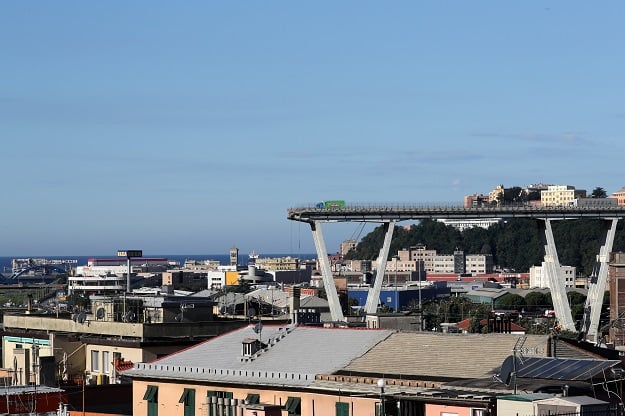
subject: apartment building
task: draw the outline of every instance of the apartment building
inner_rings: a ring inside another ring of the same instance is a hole
[[[465,196],[463,200],[463,206],[466,208],[479,207],[487,205],[490,203],[489,199],[490,199],[488,195],[473,193],[475,194]]]
[[[133,414],[153,416],[174,414],[215,416],[226,414],[252,416],[292,415],[374,416],[378,415],[429,416],[445,414],[472,416],[496,414],[497,397],[514,394],[517,388],[522,391],[547,390],[561,392],[564,386],[572,385],[571,391],[593,393],[592,380],[621,361],[590,359],[568,361],[547,356],[549,336],[524,335],[524,362],[540,362],[541,374],[533,376],[520,364],[512,387],[504,364],[519,341],[519,336],[511,334],[450,334],[398,331],[379,329],[328,328],[304,326],[264,326],[260,329],[257,324],[245,327],[152,362],[138,363],[123,374],[133,379]],[[550,369],[567,368],[566,375],[562,372],[546,377]]]
[[[581,189],[577,190],[574,186],[564,185],[549,185],[547,189],[541,191],[541,204],[544,206],[570,206],[576,198],[586,198],[586,191]]]
[[[428,274],[446,274],[450,273],[463,274],[468,273],[474,276],[481,274],[486,274],[493,273],[494,267],[492,255],[488,254],[465,254],[461,251],[457,251],[450,255],[438,254],[436,250],[432,250],[423,245],[418,245],[406,249],[398,250],[398,261],[388,261],[386,271],[390,273],[394,273],[397,266],[398,271],[424,273],[423,278]]]
[[[551,288],[545,272],[545,263],[542,262],[541,266],[532,266],[529,271],[529,288]],[[564,280],[564,288],[573,288],[577,287],[576,274],[576,267],[572,266],[560,266],[559,272],[560,277]]]
[[[503,200],[505,192],[505,188],[504,188],[503,184],[501,184],[496,186],[493,190],[489,192],[488,197],[489,204],[493,204]]]
[[[3,314],[2,357],[4,364],[16,361],[23,372],[23,381],[38,384],[41,378],[39,370],[45,360],[51,360],[53,367],[66,369],[64,383],[86,375],[89,383],[106,384],[119,382],[120,365],[137,362],[150,361],[246,324],[246,321],[220,320],[213,318],[213,311],[217,303],[209,299],[189,296],[171,296],[167,295],[151,296],[126,295],[118,297],[95,296],[91,298],[91,310],[56,316],[29,311],[25,313]]]

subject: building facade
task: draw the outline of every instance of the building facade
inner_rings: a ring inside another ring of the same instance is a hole
[[[397,271],[423,273],[423,279],[429,274],[446,274],[450,273],[475,275],[493,273],[494,269],[494,264],[492,255],[488,254],[465,254],[461,251],[457,251],[450,255],[438,254],[436,250],[429,250],[423,245],[419,245],[398,251],[398,260],[388,260],[386,268],[387,273],[394,273],[397,268]]]
[[[576,198],[586,198],[586,190],[576,190],[575,187],[567,185],[549,185],[547,189],[541,191],[541,204],[544,206],[570,206]]]
[[[529,271],[529,288],[551,288],[545,272],[545,263],[543,262],[541,266],[532,266]],[[577,287],[576,272],[577,274],[576,267],[572,266],[560,266],[559,270],[559,274],[564,281],[565,288],[573,288]]]
[[[625,313],[625,253],[621,252],[615,252],[610,254],[610,259],[608,271],[608,281],[610,297],[610,314],[609,341],[616,346],[621,346],[625,345]]]
[[[625,186],[617,191],[611,194],[611,197],[617,199],[617,203],[620,207],[621,206],[625,205]]]
[[[2,357],[4,363],[17,363],[22,379],[25,383],[38,383],[42,376],[40,372],[44,360],[50,359],[58,370],[59,382],[68,382],[86,375],[88,384],[106,384],[119,382],[119,366],[128,363],[150,361],[247,324],[247,320],[218,320],[213,318],[213,311],[216,303],[210,299],[187,296],[129,296],[120,297],[94,297],[91,301],[91,312],[79,312],[57,316],[34,314],[3,314]]]

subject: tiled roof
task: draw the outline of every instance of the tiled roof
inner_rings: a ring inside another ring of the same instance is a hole
[[[132,361],[126,360],[119,358],[121,359],[116,359],[113,363],[114,366],[116,371],[120,372],[128,370],[134,367],[134,365]]]
[[[519,339],[519,335],[509,334],[448,334],[421,332],[401,332],[395,333],[344,368],[343,372],[372,373],[393,375],[414,378],[426,378],[445,380],[489,377],[497,373],[505,358],[512,354],[515,345]],[[546,356],[548,336],[528,335],[523,347],[526,355]]]
[[[316,374],[335,372],[346,366],[354,359],[362,355],[390,335],[392,331],[384,330],[350,329],[307,327],[302,326],[292,327],[264,326],[260,334],[254,332],[254,325],[228,333],[148,364],[141,363],[136,365],[134,369],[124,372],[125,375],[133,376],[178,379],[209,379],[214,381],[305,386],[313,382]],[[252,357],[246,358],[242,356],[243,342],[246,338],[258,338],[260,336],[261,342],[269,346]]]

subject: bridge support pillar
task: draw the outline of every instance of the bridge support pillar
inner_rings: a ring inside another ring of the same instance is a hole
[[[321,221],[312,221],[310,224],[320,266],[325,290],[327,297],[332,320],[336,322],[345,320],[341,307],[333,277],[331,266],[329,261],[326,247],[322,231]]]
[[[379,303],[381,289],[385,273],[386,265],[395,224],[395,221],[384,222],[384,228],[385,236],[383,245],[380,250],[376,265],[376,273],[374,286],[369,289],[366,302],[365,309],[366,314],[373,314],[377,312],[377,307]]]
[[[544,220],[545,241],[544,272],[551,291],[552,299],[557,319],[563,330],[575,332],[576,331],[566,293],[565,282],[562,277],[560,263],[558,257],[554,238],[551,226],[551,219],[546,218]]]
[[[594,271],[588,286],[588,293],[585,305],[581,331],[585,334],[585,339],[590,342],[598,342],[600,335],[599,330],[600,316],[603,303],[603,299],[606,288],[608,273],[609,254],[611,253],[615,236],[618,218],[609,219],[610,223],[608,228],[608,221],[603,222],[606,229],[597,259],[597,263]]]

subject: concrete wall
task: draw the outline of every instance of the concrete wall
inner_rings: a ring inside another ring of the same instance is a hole
[[[4,328],[14,328],[56,332],[65,332],[83,334],[93,334],[117,336],[143,338],[143,325],[130,323],[92,321],[88,319],[82,324],[69,319],[58,319],[53,317],[49,317],[29,315],[4,315],[3,320]]]
[[[99,336],[111,336],[125,338],[147,339],[151,338],[174,337],[200,337],[217,335],[240,327],[241,323],[233,322],[207,321],[203,322],[177,322],[162,324],[150,324],[94,321],[88,319],[82,324],[75,322],[70,319],[59,319],[52,317],[47,317],[28,315],[5,315],[3,321],[5,329],[20,329],[50,332],[59,332],[81,334],[91,334]]]
[[[499,399],[497,402],[497,416],[509,416],[530,415],[534,415],[534,405],[532,401],[505,400]]]

